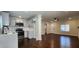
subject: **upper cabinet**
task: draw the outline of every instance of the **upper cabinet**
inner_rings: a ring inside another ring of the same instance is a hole
[[[10,26],[15,26],[16,20],[16,18],[14,17],[10,17]]]
[[[9,13],[3,12],[2,12],[2,24],[5,25],[9,25]]]
[[[2,16],[0,14],[0,28],[2,28]]]
[[[26,27],[27,25],[27,20],[26,19],[22,19],[15,17],[10,17],[10,26],[14,26],[12,27],[16,26],[16,23],[23,23],[23,26],[20,27]],[[17,27],[18,27],[18,26],[17,25]]]

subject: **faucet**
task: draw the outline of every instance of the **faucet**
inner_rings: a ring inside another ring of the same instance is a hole
[[[9,30],[9,27],[7,25],[3,25],[2,30],[2,34],[6,34],[7,34],[7,30]],[[6,33],[5,32],[6,30]]]

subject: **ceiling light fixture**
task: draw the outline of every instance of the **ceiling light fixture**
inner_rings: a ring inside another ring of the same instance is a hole
[[[19,18],[22,18],[20,15]]]
[[[72,20],[72,18],[70,17],[67,19]]]
[[[58,21],[59,19],[58,18],[54,18],[54,21]]]

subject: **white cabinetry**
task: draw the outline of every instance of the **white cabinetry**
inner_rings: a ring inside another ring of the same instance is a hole
[[[18,38],[17,33],[12,33],[14,34],[0,34],[0,48],[18,48]]]
[[[9,25],[9,13],[3,12],[2,13],[2,21],[3,25]]]
[[[10,17],[10,26],[15,26],[15,24],[16,18],[14,17]]]

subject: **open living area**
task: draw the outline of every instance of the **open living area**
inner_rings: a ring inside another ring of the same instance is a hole
[[[79,11],[0,11],[0,48],[79,48]]]

